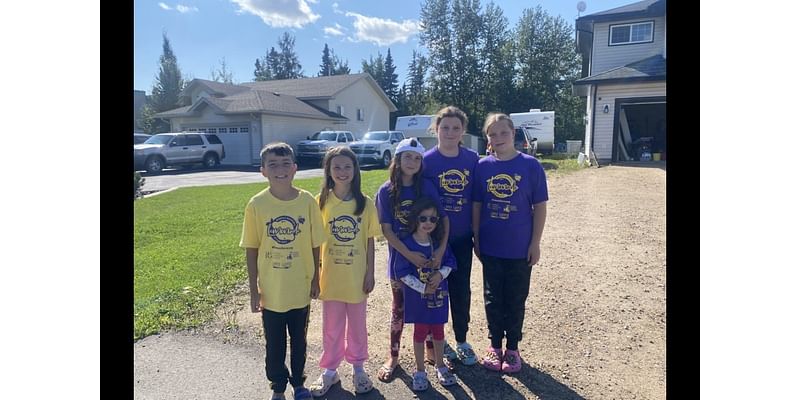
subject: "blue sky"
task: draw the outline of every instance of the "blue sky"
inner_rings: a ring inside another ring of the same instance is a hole
[[[219,67],[223,58],[236,83],[252,81],[255,60],[264,56],[270,47],[277,47],[278,39],[286,30],[296,37],[295,49],[306,76],[317,75],[325,42],[342,59],[348,61],[352,73],[360,72],[362,60],[377,56],[379,52],[385,56],[387,49],[391,49],[401,84],[406,75],[413,49],[424,52],[420,47],[417,32],[420,8],[420,1],[390,0],[171,0],[154,1],[134,0],[134,89],[150,92],[159,68],[159,57],[162,51],[162,30],[166,32],[183,74],[191,78],[210,79],[212,68]],[[510,29],[515,26],[524,8],[533,8],[539,4],[551,15],[559,15],[573,25],[578,13],[576,6],[578,0],[547,0],[536,3],[516,0],[494,0],[509,20]],[[631,0],[585,0],[586,9],[581,16],[636,2]],[[481,1],[483,7],[489,2]]]

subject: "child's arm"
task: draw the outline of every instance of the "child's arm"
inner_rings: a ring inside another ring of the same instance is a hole
[[[427,286],[422,282],[415,276],[412,274],[407,274],[399,279],[406,284],[410,288],[422,294],[425,294]]]
[[[439,286],[441,282],[445,280],[451,271],[451,267],[447,266],[442,266],[441,268],[430,275],[428,281],[427,285],[425,289],[425,294],[430,294],[434,293]]]
[[[381,223],[382,232],[388,243],[392,247],[396,250],[418,268],[425,267],[428,261],[426,256],[419,252],[411,252],[392,230],[392,225],[389,223]]]
[[[319,252],[319,247],[314,247],[312,250],[314,261],[314,274],[312,279],[311,286],[310,297],[313,299],[317,299],[319,295],[320,291],[319,282],[319,267],[320,263]]]
[[[258,255],[258,248],[246,248],[246,260],[248,272],[251,306],[251,312],[256,313],[261,311],[260,300],[260,295],[258,285],[258,269],[257,265]]]
[[[479,235],[480,218],[480,214],[482,203],[473,201],[472,220],[473,242],[473,247],[476,257],[480,258]]]
[[[368,295],[374,288],[374,241],[373,237],[368,239],[367,254],[367,268],[363,284],[363,292]]]
[[[538,262],[540,258],[540,243],[545,223],[547,211],[546,206],[546,201],[533,205],[532,230],[532,236],[528,251],[528,255],[527,259],[528,265],[532,266]]]

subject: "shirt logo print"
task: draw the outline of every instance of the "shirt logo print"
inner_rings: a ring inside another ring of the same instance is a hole
[[[360,230],[359,225],[361,221],[361,217],[357,217],[357,220],[348,215],[342,215],[329,222],[332,235],[338,240],[342,242],[346,242],[354,240]]]
[[[300,226],[305,223],[305,218],[299,217],[296,221],[293,217],[287,216],[279,216],[267,222],[267,233],[274,241],[282,245],[288,244],[292,242],[296,239],[297,235],[301,233]]]
[[[469,174],[469,170],[460,171],[456,169],[452,169],[444,172],[438,176],[440,187],[449,193],[458,193],[464,191],[469,182],[468,178]]]
[[[501,199],[510,197],[519,189],[517,182],[522,178],[518,175],[516,175],[512,178],[509,174],[499,174],[487,179],[487,191],[491,193],[496,197]]]

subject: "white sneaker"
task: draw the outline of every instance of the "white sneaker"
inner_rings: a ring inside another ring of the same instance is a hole
[[[357,394],[361,394],[369,392],[373,389],[373,384],[367,373],[364,370],[359,372],[354,372],[353,379],[353,385]]]

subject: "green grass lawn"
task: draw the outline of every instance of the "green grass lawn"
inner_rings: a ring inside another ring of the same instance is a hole
[[[266,179],[265,183],[182,188],[150,198],[137,200],[134,205],[134,340],[168,329],[198,326],[214,317],[214,309],[237,284],[246,281],[247,275],[243,250],[239,246],[244,208],[248,200],[267,186]],[[362,191],[373,199],[379,187],[389,177],[386,169],[362,171]],[[564,160],[540,159],[549,174],[578,170],[577,164],[573,158]],[[315,194],[319,191],[320,177],[294,181],[296,186]]]

